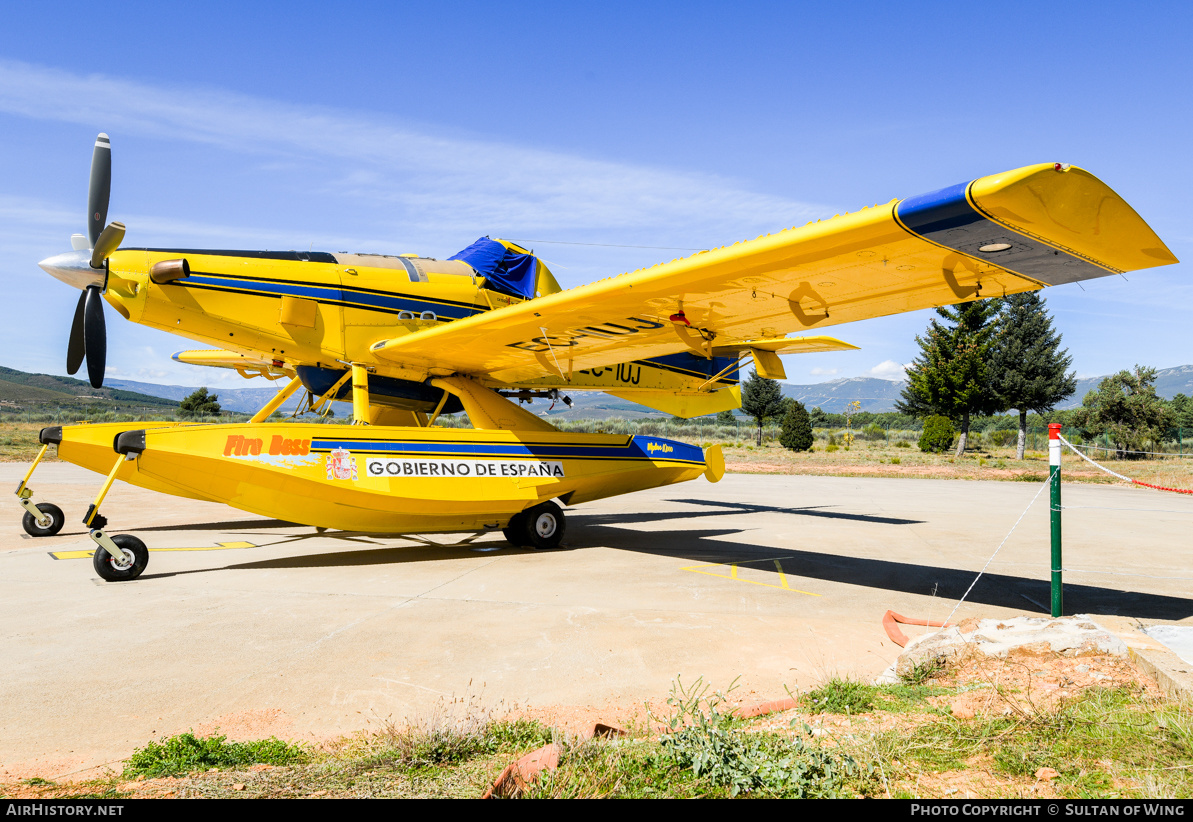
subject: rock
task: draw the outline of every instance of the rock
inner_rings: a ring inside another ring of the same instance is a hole
[[[912,640],[895,662],[878,680],[879,685],[909,679],[916,667],[938,660],[944,660],[963,652],[977,652],[987,656],[1004,658],[1012,651],[1041,655],[1057,654],[1067,656],[1103,653],[1126,655],[1126,646],[1118,637],[1096,624],[1087,616],[1059,618],[1019,617],[1005,620],[967,619],[959,626],[939,630]]]

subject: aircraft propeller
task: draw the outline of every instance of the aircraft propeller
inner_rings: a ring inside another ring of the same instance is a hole
[[[67,372],[74,375],[86,358],[88,378],[93,388],[102,387],[106,361],[106,329],[102,295],[107,279],[106,262],[108,257],[118,249],[126,234],[126,227],[120,222],[106,223],[111,188],[111,149],[108,134],[100,133],[96,140],[91,167],[88,198],[87,236],[76,234],[71,237],[73,251],[43,260],[39,265],[50,274],[82,291],[75,310],[67,349]]]

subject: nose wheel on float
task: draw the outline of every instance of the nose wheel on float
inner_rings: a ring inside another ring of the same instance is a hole
[[[60,441],[60,434],[58,439],[48,438],[46,433],[61,429],[44,429],[38,437],[42,443],[42,448],[15,491],[19,504],[26,510],[22,520],[22,525],[27,534],[33,537],[53,536],[60,532],[65,522],[64,514],[59,507],[51,503],[32,503],[33,490],[28,484],[34,472],[44,457],[50,444]]]
[[[548,501],[513,516],[503,533],[510,544],[517,547],[530,547],[541,550],[554,549],[560,547],[565,531],[565,520],[563,510],[554,502]]]

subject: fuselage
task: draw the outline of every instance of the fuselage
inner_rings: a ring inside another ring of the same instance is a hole
[[[106,270],[89,268],[82,251],[45,260],[41,267],[73,287],[101,286],[105,300],[126,319],[235,353],[282,372],[297,373],[307,388],[318,396],[332,387],[351,362],[368,366],[378,403],[418,411],[431,411],[442,394],[427,384],[435,374],[373,355],[374,344],[524,301],[494,288],[466,262],[408,255],[395,256],[320,252],[123,248],[109,255]],[[645,404],[686,417],[737,406],[738,374],[730,357],[707,358],[680,353],[579,371],[565,379],[552,375],[513,384],[476,377],[490,388],[540,390],[602,390],[635,395]],[[694,388],[735,388],[731,393],[693,395]],[[333,398],[350,399],[351,385],[344,383]],[[186,275],[173,263],[186,260]],[[543,286],[558,289],[553,278]]]

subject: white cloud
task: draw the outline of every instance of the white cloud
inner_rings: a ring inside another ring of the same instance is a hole
[[[865,376],[895,381],[900,381],[906,379],[906,369],[909,365],[903,365],[891,360],[887,360],[875,366],[865,373]]]
[[[711,235],[728,242],[740,238],[719,232],[791,225],[827,213],[827,208],[746,190],[732,181],[706,174],[680,172],[475,139],[441,135],[380,115],[296,105],[219,90],[157,86],[99,75],[81,75],[21,62],[0,60],[0,112],[37,119],[104,125],[118,150],[120,133],[214,144],[235,152],[268,155],[271,164],[290,154],[303,168],[323,167],[313,157],[339,159],[323,184],[334,195],[396,206],[406,224],[472,232],[480,225],[521,230],[636,229],[663,225],[717,227],[721,231]]]
[[[830,376],[839,373],[840,369],[838,368],[830,368],[815,367],[811,369],[810,373],[815,376]]]

